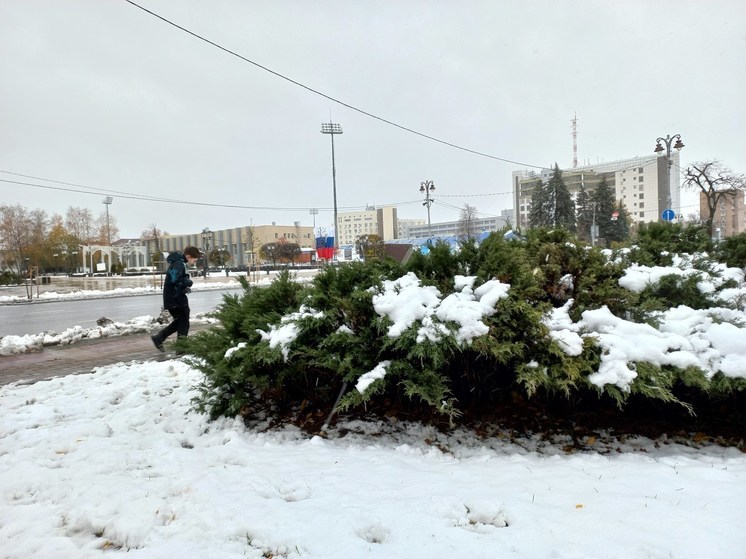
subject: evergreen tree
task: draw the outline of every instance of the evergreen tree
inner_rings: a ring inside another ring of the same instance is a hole
[[[585,186],[581,182],[581,186],[576,201],[577,227],[577,234],[578,238],[587,241],[591,240],[591,228],[593,224],[593,207],[589,193],[585,190]]]
[[[576,231],[576,225],[575,204],[562,178],[562,172],[556,163],[553,174],[547,185],[547,189],[551,203],[552,223],[553,227],[563,228],[569,231]]]
[[[551,214],[549,212],[549,202],[547,189],[545,184],[539,179],[536,184],[531,199],[531,208],[529,214],[529,227],[533,228],[548,227],[552,226]]]
[[[612,214],[616,211],[617,215],[616,219],[612,219],[610,222],[609,228],[605,237],[607,245],[608,247],[611,242],[622,242],[629,238],[629,224],[631,220],[631,216],[621,201],[620,201],[615,204]]]
[[[614,227],[612,220],[612,215],[616,208],[615,198],[614,193],[609,186],[605,175],[603,176],[591,197],[591,201],[595,206],[595,221],[599,228],[599,234],[601,238],[605,239],[608,246],[609,240],[609,235],[614,235],[613,231]]]

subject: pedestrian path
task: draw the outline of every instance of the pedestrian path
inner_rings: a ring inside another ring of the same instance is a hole
[[[154,347],[149,334],[135,334],[131,335],[85,340],[70,345],[45,347],[42,351],[8,356],[0,356],[0,386],[14,382],[29,383],[65,375],[92,372],[95,368],[120,362],[159,360],[165,356]],[[191,333],[211,326],[205,324],[192,324]]]

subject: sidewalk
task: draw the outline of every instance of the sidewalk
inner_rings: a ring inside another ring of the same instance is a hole
[[[120,362],[157,360],[165,358],[163,354],[154,347],[149,334],[131,335],[85,340],[70,345],[45,347],[42,351],[8,356],[0,356],[0,386],[16,382],[28,384],[58,376],[92,372],[94,368]],[[190,332],[194,333],[210,327],[206,324],[192,324]]]

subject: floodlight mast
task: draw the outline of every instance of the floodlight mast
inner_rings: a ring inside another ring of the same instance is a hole
[[[343,133],[341,125],[330,122],[321,124],[321,133],[331,135],[331,141],[332,166],[333,186],[334,221],[334,251],[336,256],[339,245],[338,207],[337,203],[336,175],[334,144],[334,135]]]

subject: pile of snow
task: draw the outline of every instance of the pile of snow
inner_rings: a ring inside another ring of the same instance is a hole
[[[434,286],[422,286],[420,281],[414,273],[410,272],[400,278],[383,282],[382,292],[374,294],[372,301],[375,312],[379,315],[389,317],[393,324],[389,327],[388,336],[399,337],[417,321],[422,325],[418,328],[417,343],[427,340],[438,343],[443,337],[452,336],[459,345],[468,345],[477,337],[486,335],[490,329],[481,321],[482,317],[494,315],[496,302],[507,296],[510,286],[495,280],[487,281],[475,290],[472,288],[477,277],[457,275],[454,279],[455,292],[441,299],[441,294]],[[458,328],[454,330],[450,323],[457,324]]]
[[[624,441],[584,439],[590,450],[566,455],[562,439],[553,444],[532,439],[509,442],[498,436],[482,440],[463,430],[446,435],[427,427],[354,422],[332,429],[329,440],[307,436],[292,428],[263,433],[248,430],[240,420],[225,419],[212,423],[189,407],[201,374],[179,361],[120,364],[101,368],[93,373],[0,388],[0,554],[5,559],[41,558],[84,559],[109,557],[211,559],[305,558],[309,559],[491,557],[624,558],[731,559],[746,547],[746,536],[740,526],[746,511],[746,456],[735,449],[706,446],[699,449],[640,438]]]
[[[94,339],[150,332],[155,328],[163,326],[158,323],[158,317],[143,315],[124,322],[106,321],[103,325],[92,328],[83,328],[77,325],[67,329],[60,333],[52,331],[25,335],[8,335],[0,338],[0,355],[11,355],[41,350],[46,346],[62,346],[72,344],[85,339]],[[197,313],[189,319],[191,323],[217,323],[216,319],[210,318],[204,313]]]

